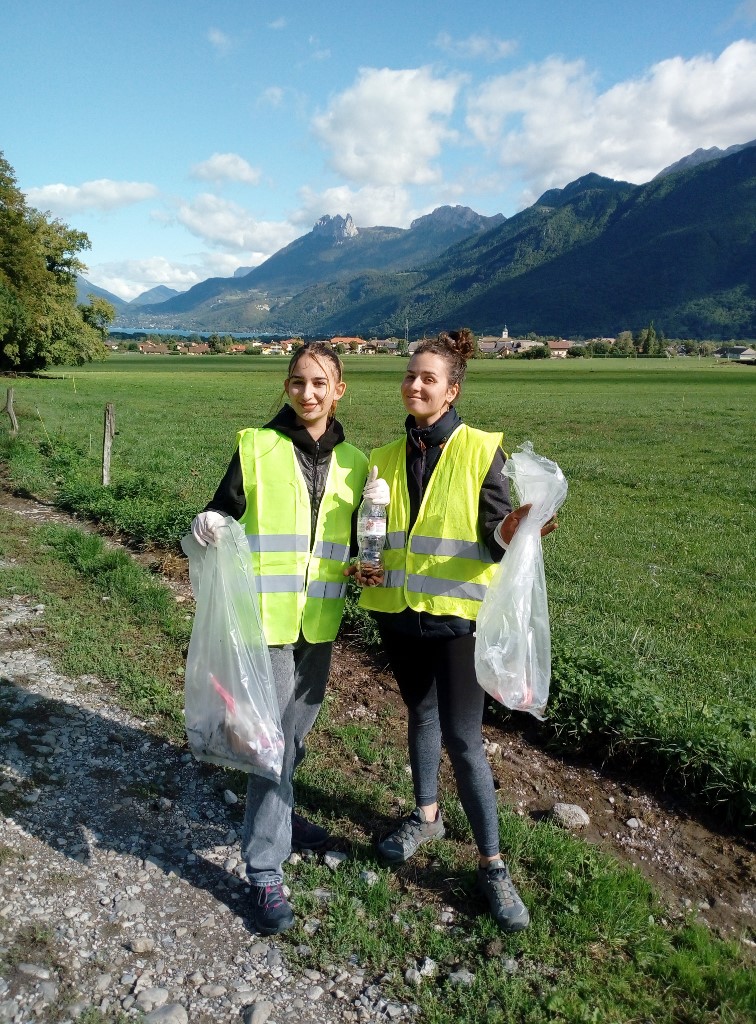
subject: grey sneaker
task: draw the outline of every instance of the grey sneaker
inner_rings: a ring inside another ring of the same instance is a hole
[[[503,931],[512,932],[524,930],[529,924],[529,913],[522,901],[512,881],[506,864],[500,860],[494,860],[485,869],[479,866],[477,874],[478,885],[489,903],[491,914]]]
[[[385,862],[395,864],[403,863],[412,857],[420,846],[436,838],[443,838],[445,831],[440,811],[437,814],[435,821],[428,822],[421,808],[416,807],[397,829],[390,833],[378,842],[377,847],[379,854]]]

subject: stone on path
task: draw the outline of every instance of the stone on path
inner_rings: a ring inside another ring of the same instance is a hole
[[[450,973],[448,977],[449,982],[454,985],[471,986],[474,980],[474,975],[468,970],[463,968],[457,971]]]
[[[324,862],[329,869],[334,872],[338,870],[344,862],[348,859],[348,855],[346,853],[339,851],[327,851],[324,856]]]
[[[147,1014],[144,1018],[144,1024],[188,1024],[189,1020],[186,1009],[180,1004],[166,1004]]]
[[[257,1001],[252,1005],[245,1008],[243,1012],[243,1024],[266,1024],[275,1004],[267,1000],[263,999]]]
[[[551,819],[557,824],[564,828],[580,829],[585,827],[590,824],[590,819],[587,813],[579,806],[575,804],[561,803],[555,803],[551,812]]]

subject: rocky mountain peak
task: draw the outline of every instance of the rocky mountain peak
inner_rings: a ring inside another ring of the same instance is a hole
[[[337,243],[357,236],[359,232],[352,219],[351,215],[347,214],[345,218],[339,215],[333,216],[325,215],[318,220],[313,228],[312,234],[330,239]]]
[[[429,214],[417,218],[411,222],[410,230],[432,224],[439,227],[458,227],[467,228],[479,224],[484,218],[468,207],[459,205],[453,206],[446,205],[436,208]]]

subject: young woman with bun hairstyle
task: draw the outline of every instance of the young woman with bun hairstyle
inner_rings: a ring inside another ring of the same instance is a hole
[[[294,925],[294,915],[283,891],[283,864],[293,848],[321,849],[328,841],[328,832],[294,813],[293,773],[305,754],[304,739],[314,723],[323,700],[330,664],[332,647],[342,615],[346,590],[343,572],[350,558],[354,513],[361,500],[367,474],[367,458],[345,440],[343,426],[334,418],[336,407],[345,390],[341,362],[329,344],[315,343],[298,349],[290,361],[283,389],[289,401],[264,427],[240,430],[232,460],[209,506],[192,521],[192,534],[200,544],[214,543],[227,515],[243,524],[259,589],[262,625],[270,653],[285,743],[282,777],[279,784],[250,773],[241,850],[252,889],[252,919],[258,931],[273,935]]]
[[[369,459],[390,487],[383,583],[362,590],[360,604],[375,617],[389,663],[408,711],[408,742],[416,806],[412,813],[377,844],[383,861],[395,864],[406,862],[422,844],[445,835],[438,803],[438,778],[442,741],[452,764],[459,797],[471,826],[479,854],[478,883],[499,926],[505,931],[524,930],[530,920],[500,853],[496,793],[482,741],[482,721],[486,694],[476,681],[474,662],[475,631],[477,611],[498,564],[529,506],[512,511],[507,478],[501,476],[505,461],[501,434],[481,431],[464,425],[455,407],[474,346],[470,329],[442,333],[416,346],[400,388],[406,412],[406,436],[373,451]],[[542,532],[549,533],[556,523],[549,523]],[[359,571],[349,570],[360,583]]]

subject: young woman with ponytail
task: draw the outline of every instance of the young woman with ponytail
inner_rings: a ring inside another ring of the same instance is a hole
[[[482,721],[486,694],[476,681],[474,663],[476,614],[496,567],[530,505],[512,511],[507,480],[503,475],[502,435],[474,429],[463,423],[455,407],[473,348],[471,332],[467,329],[442,333],[435,339],[421,342],[410,360],[400,389],[406,412],[406,436],[371,452],[370,463],[390,487],[383,584],[362,590],[360,602],[375,618],[391,668],[408,711],[409,751],[416,805],[411,814],[377,844],[383,861],[396,864],[406,862],[422,844],[445,835],[438,803],[438,777],[442,742],[451,761],[460,800],[471,826],[479,854],[478,883],[500,928],[514,932],[528,927],[529,914],[517,892],[500,852],[496,794],[482,739]],[[541,533],[549,533],[557,525],[550,522]],[[359,571],[348,569],[360,583]]]

